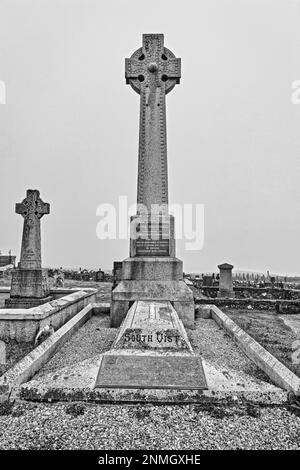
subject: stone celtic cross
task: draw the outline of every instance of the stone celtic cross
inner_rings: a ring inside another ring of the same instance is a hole
[[[180,83],[181,71],[181,59],[176,58],[172,52],[164,46],[164,34],[143,34],[143,47],[133,53],[130,59],[125,59],[125,75],[126,81],[140,96],[140,123],[137,203],[146,207],[149,215],[152,205],[168,206],[168,182],[167,159],[166,124],[166,112],[165,95],[171,91],[176,84]]]
[[[26,269],[41,269],[41,243],[40,220],[44,215],[50,213],[50,207],[49,203],[44,203],[40,197],[40,194],[38,190],[32,190],[27,190],[26,198],[20,203],[16,203],[16,213],[22,215],[24,219],[21,253],[19,267]]]

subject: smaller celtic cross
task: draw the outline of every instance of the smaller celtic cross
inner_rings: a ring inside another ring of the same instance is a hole
[[[19,267],[26,269],[41,269],[41,242],[40,219],[46,214],[50,214],[50,207],[49,203],[44,203],[40,197],[40,194],[38,190],[32,190],[27,190],[26,198],[20,203],[16,203],[16,213],[21,215],[24,219],[21,253]]]

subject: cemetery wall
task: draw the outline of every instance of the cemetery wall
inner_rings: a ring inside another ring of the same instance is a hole
[[[233,288],[235,295],[235,297],[240,299],[253,297],[253,298],[280,299],[291,300],[295,300],[300,299],[300,290],[293,289],[289,289],[266,287],[265,288],[261,287],[239,286],[234,286]],[[214,298],[218,296],[219,286],[195,286],[200,290],[209,298]]]
[[[195,305],[206,305],[208,302],[217,306],[224,307],[240,309],[259,310],[273,310],[281,314],[295,314],[300,313],[300,300],[261,299],[246,298],[242,299],[214,298],[195,298]]]
[[[28,310],[22,309],[2,309],[0,312],[0,339],[4,341],[14,340],[18,342],[33,342],[39,329],[44,326],[48,325],[51,321],[54,328],[56,330],[63,325],[87,305],[96,302],[97,289],[85,288],[87,289],[74,291],[70,294],[46,304]]]

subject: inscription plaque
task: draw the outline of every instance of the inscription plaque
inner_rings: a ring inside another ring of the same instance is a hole
[[[136,252],[136,256],[169,256],[170,250],[169,244],[170,236],[170,229],[169,220],[166,221],[163,217],[158,220],[154,221],[149,220],[139,224],[137,228]]]

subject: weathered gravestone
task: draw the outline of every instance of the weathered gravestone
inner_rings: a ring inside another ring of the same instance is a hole
[[[105,278],[105,273],[100,268],[95,274],[95,281],[98,282],[104,282]]]
[[[220,269],[219,286],[218,297],[225,298],[230,298],[234,297],[234,294],[232,278],[232,270],[234,266],[230,264],[226,263],[222,263],[224,264],[218,265],[219,271]]]
[[[203,286],[205,287],[209,287],[213,286],[213,277],[210,275],[207,275],[203,276]]]
[[[131,218],[130,257],[122,262],[122,279],[112,291],[111,314],[111,324],[116,327],[120,325],[132,303],[139,300],[160,301],[171,301],[185,327],[194,328],[194,308],[193,293],[183,281],[183,272],[182,261],[175,257],[174,217],[169,215],[168,204],[168,185],[166,131],[166,95],[180,82],[181,72],[181,60],[175,57],[173,53],[165,47],[163,34],[144,34],[142,47],[135,52],[125,63],[125,73],[126,81],[140,96],[140,122],[137,199],[137,214]]]
[[[47,278],[47,271],[42,269],[41,254],[41,236],[40,219],[46,214],[50,214],[50,205],[42,201],[39,191],[29,189],[25,199],[20,203],[16,203],[16,213],[22,215],[24,220],[20,261],[17,268],[12,271],[12,277],[10,298],[5,301],[5,308],[30,308],[47,302],[51,300],[49,293]]]

